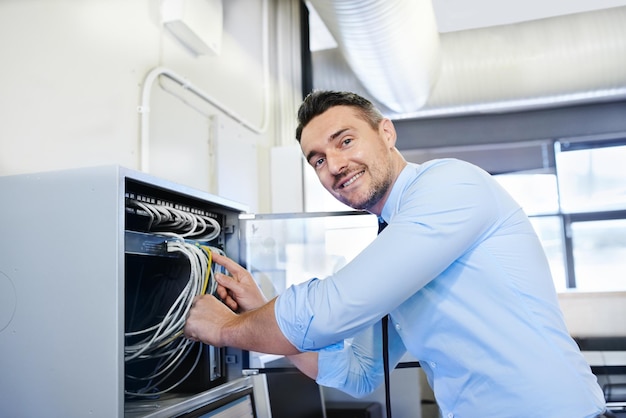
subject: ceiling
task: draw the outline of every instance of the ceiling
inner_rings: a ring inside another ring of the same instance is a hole
[[[463,0],[433,0],[433,5],[438,28],[441,33],[509,24],[577,13],[604,9],[626,5],[626,0],[526,0],[522,2],[513,0],[474,0],[470,2]],[[310,2],[306,2],[311,14],[310,20],[311,30],[311,51],[337,47],[336,42],[333,38]]]
[[[526,0],[522,1],[514,0],[434,0],[433,5],[440,33],[509,24],[577,13],[604,9],[626,5],[626,0]]]
[[[412,0],[371,0],[364,2],[345,0],[310,0],[306,2],[310,10],[310,39],[313,56],[314,88],[356,91],[371,99],[389,116],[398,119],[490,112],[561,105],[565,103],[624,99],[626,92],[626,0],[527,0],[523,1],[487,0]]]

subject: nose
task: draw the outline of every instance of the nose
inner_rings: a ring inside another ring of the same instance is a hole
[[[326,154],[326,161],[329,172],[334,175],[338,174],[345,170],[348,164],[347,158],[346,158],[339,152],[331,152]]]

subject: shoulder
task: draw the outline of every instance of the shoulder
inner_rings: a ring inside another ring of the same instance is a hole
[[[384,219],[390,219],[395,215],[401,213],[409,213],[413,216],[419,213],[444,213],[452,211],[458,207],[480,207],[492,200],[494,180],[482,169],[465,161],[454,159],[436,159],[419,164],[409,163],[397,180],[383,213]]]
[[[410,180],[405,183],[399,201],[398,210],[406,209],[412,212],[419,208],[430,213],[449,213],[457,211],[470,209],[478,211],[484,211],[497,200],[501,199],[502,192],[499,185],[487,172],[475,165],[461,160],[453,159],[441,159],[429,161],[416,167]]]
[[[475,183],[492,182],[493,180],[489,174],[481,168],[466,161],[450,158],[445,159],[440,159],[430,160],[421,164],[411,164],[411,177],[412,181],[408,181],[414,186],[423,186],[433,185],[437,187],[442,187],[447,185]]]

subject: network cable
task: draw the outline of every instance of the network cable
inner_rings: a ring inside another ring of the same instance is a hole
[[[131,380],[142,383],[141,389],[132,390],[126,389],[125,394],[131,396],[146,396],[153,397],[167,392],[179,385],[188,377],[198,364],[202,351],[202,344],[190,341],[183,337],[183,330],[188,313],[195,296],[203,294],[215,294],[217,283],[214,278],[214,270],[220,267],[212,263],[212,252],[225,253],[217,248],[186,241],[183,236],[171,233],[172,238],[166,241],[167,252],[178,253],[189,261],[189,277],[184,287],[158,323],[138,330],[130,330],[125,333],[127,343],[125,347],[125,361],[127,365],[143,361],[157,362],[155,368],[139,377],[127,372],[126,377]],[[193,350],[194,345],[198,346],[196,356],[191,367],[184,376],[165,389],[160,389],[160,385],[176,371]],[[155,215],[155,220],[164,214],[158,209],[152,208],[159,212],[159,216]]]
[[[128,199],[128,204],[144,212],[149,218],[148,231],[157,232],[171,236],[187,238],[202,241],[211,241],[220,236],[221,230],[219,222],[212,217],[196,213],[189,212],[165,205],[145,202],[134,199]]]

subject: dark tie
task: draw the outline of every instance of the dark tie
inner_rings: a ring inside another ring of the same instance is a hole
[[[385,315],[382,319],[383,354],[384,378],[385,389],[386,411],[387,418],[391,418],[390,390],[390,374],[389,370],[388,347],[388,315]],[[388,224],[384,220],[379,220],[378,229],[378,235],[386,228]]]

